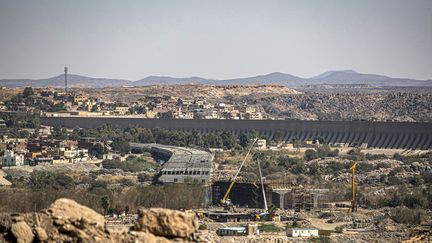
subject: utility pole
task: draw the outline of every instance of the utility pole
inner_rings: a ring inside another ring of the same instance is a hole
[[[67,95],[67,79],[68,67],[65,66],[64,68],[65,82],[65,95]]]

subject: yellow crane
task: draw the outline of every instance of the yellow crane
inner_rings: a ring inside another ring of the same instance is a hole
[[[352,191],[351,208],[351,212],[354,212],[356,209],[356,191],[355,176],[355,172],[358,162],[355,162],[351,168],[350,167],[352,174]]]
[[[231,201],[229,198],[230,191],[231,191],[242,168],[245,162],[253,147],[255,143],[255,142],[259,139],[255,138],[243,160],[232,181],[225,194],[224,193],[224,197],[220,200],[220,204],[223,206],[229,206],[231,205]]]

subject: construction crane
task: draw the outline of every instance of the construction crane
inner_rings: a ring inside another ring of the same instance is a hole
[[[263,199],[264,203],[264,212],[256,214],[255,216],[256,220],[261,221],[273,221],[271,220],[275,217],[276,207],[272,205],[271,206],[269,210],[267,203],[267,202],[264,185],[261,167],[260,164],[260,160],[258,157],[257,161],[259,172],[261,186]]]
[[[351,168],[352,178],[352,184],[351,182],[352,189],[351,187],[352,191],[351,208],[351,212],[357,211],[356,210],[356,191],[355,176],[355,172],[358,162],[355,162]]]
[[[260,160],[259,159],[257,160],[259,172],[261,185],[262,192],[264,204],[265,214],[268,214],[268,209],[266,197],[265,190],[264,186],[262,173],[260,164]]]
[[[223,197],[220,201],[221,206],[232,206],[231,200],[229,199],[229,195],[233,187],[240,172],[246,160],[252,149],[254,145],[257,140],[257,138],[255,138],[250,147],[241,164],[235,175],[232,180],[231,183]]]

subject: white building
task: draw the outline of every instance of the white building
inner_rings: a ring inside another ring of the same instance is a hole
[[[116,106],[114,111],[115,113],[120,115],[124,115],[129,111],[129,107],[127,106]]]
[[[77,151],[75,150],[68,150],[64,149],[63,152],[63,156],[67,159],[72,159],[76,157],[77,155]]]
[[[242,236],[247,235],[247,231],[245,227],[223,227],[225,228],[220,228],[216,230],[217,235],[222,236]]]
[[[318,229],[314,228],[287,228],[287,236],[292,237],[304,237],[319,236]]]
[[[89,154],[87,149],[68,149],[60,148],[60,152],[61,150],[63,153],[64,158],[70,162],[86,162],[88,159]]]
[[[14,151],[8,150],[7,149],[4,153],[4,155],[0,157],[0,165],[3,166],[20,166],[24,165],[24,156],[19,154],[15,154]]]
[[[258,139],[255,144],[255,147],[258,149],[266,149],[267,147],[267,143],[266,139]]]
[[[76,151],[76,160],[74,161],[79,162],[86,162],[88,159],[88,150],[86,149],[79,149],[77,150]]]

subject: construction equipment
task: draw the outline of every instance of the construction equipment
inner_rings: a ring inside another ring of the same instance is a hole
[[[269,221],[269,217],[270,219],[273,215],[270,215],[268,209],[264,186],[262,173],[260,163],[260,159],[257,159],[257,161],[259,172],[260,179],[262,192],[264,204],[264,212],[262,213],[256,214],[256,219],[258,220],[262,220]],[[274,213],[274,208],[272,211],[272,214]]]
[[[255,220],[258,221],[274,221],[274,219],[278,216],[276,215],[277,207],[273,205],[268,206],[266,197],[264,184],[263,182],[263,178],[260,165],[260,161],[259,159],[257,160],[260,177],[261,183],[262,193],[264,204],[264,212],[261,212],[255,213]]]
[[[262,191],[263,196],[264,204],[265,213],[268,213],[268,209],[266,197],[265,193],[265,189],[264,186],[262,173],[260,165],[260,161],[259,159],[257,160],[259,172],[261,185]]]
[[[255,138],[250,147],[241,164],[235,175],[232,180],[224,196],[220,201],[220,205],[225,207],[229,207],[232,206],[232,203],[230,199],[229,200],[229,195],[233,187],[240,172],[245,162],[253,147],[255,143],[255,142],[259,139]]]
[[[355,172],[358,162],[355,162],[351,168],[350,167],[352,174],[352,195],[351,204],[351,208],[350,212],[352,212],[356,211],[356,191],[355,176]]]

